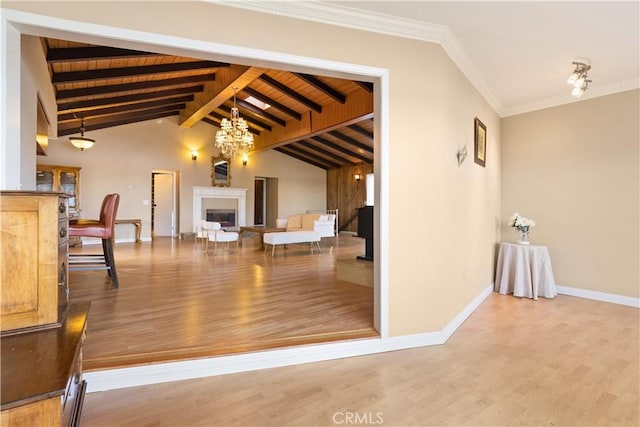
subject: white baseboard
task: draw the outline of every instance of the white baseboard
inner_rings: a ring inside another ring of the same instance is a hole
[[[441,331],[385,338],[375,338],[272,350],[266,351],[185,361],[171,362],[83,373],[88,385],[88,393],[130,387],[227,374],[316,362],[412,348],[444,344],[457,329],[492,292],[494,285],[489,285],[475,298]]]
[[[639,308],[640,308],[640,298],[631,297],[583,289],[563,286],[556,286],[557,292],[560,294],[595,300]]]
[[[97,245],[101,244],[101,239],[93,238],[82,238],[82,242],[83,246],[86,245]],[[135,243],[135,237],[130,237],[132,238],[127,238],[115,239],[115,244],[122,243]],[[144,242],[151,242],[153,238],[149,237],[141,237],[141,241]]]

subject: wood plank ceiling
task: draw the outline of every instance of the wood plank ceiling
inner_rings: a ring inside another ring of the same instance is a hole
[[[176,115],[180,125],[189,127],[200,121],[219,128],[221,120],[229,116],[233,101],[233,87],[238,88],[237,101],[241,116],[247,121],[256,142],[256,149],[272,149],[323,169],[331,169],[373,163],[373,83],[363,82],[246,66],[102,46],[97,46],[48,38],[42,40],[58,106],[58,137],[80,134],[81,119],[84,119],[85,132]],[[266,110],[250,103],[248,97],[270,105]]]

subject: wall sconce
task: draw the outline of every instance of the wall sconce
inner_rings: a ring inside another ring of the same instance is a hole
[[[242,155],[242,165],[245,166],[247,165],[248,161],[248,154],[244,153]]]
[[[354,177],[356,181],[356,182],[360,182],[361,178],[361,175],[359,174],[355,174]]]
[[[197,159],[197,153],[198,155],[197,151],[192,151],[191,154],[191,159],[194,161],[198,160]]]
[[[457,154],[458,167],[460,167],[466,158],[468,153],[467,149],[467,145],[465,143],[464,147],[458,149]]]

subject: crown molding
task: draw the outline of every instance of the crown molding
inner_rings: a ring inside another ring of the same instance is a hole
[[[346,6],[325,4],[319,1],[257,1],[235,0],[203,0],[210,3],[300,19],[329,24],[356,29],[421,40],[440,43],[448,27],[432,24],[428,24],[418,21],[393,17],[387,15],[363,11]]]
[[[622,92],[640,88],[640,81],[636,79],[626,81],[604,87],[589,87],[582,97],[578,98],[571,96],[570,91],[567,89],[567,95],[549,98],[531,103],[505,108],[503,112],[502,118],[526,113],[573,103]]]
[[[503,114],[503,106],[493,94],[462,47],[453,33],[448,27],[440,25],[364,11],[340,5],[326,4],[319,1],[263,1],[228,0],[203,0],[210,3],[288,17],[344,27],[440,44],[443,49],[457,66],[501,118]]]

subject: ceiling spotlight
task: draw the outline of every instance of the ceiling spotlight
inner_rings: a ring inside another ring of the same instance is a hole
[[[592,80],[585,79],[582,84],[581,86],[574,86],[571,93],[574,97],[581,97],[588,87],[588,83],[592,82],[590,81]]]
[[[591,66],[585,63],[581,62],[571,62],[576,67],[572,73],[567,80],[567,84],[572,84],[574,87],[572,91],[572,95],[576,97],[580,97],[588,87],[588,83],[592,82],[588,78],[587,74],[591,67]]]

